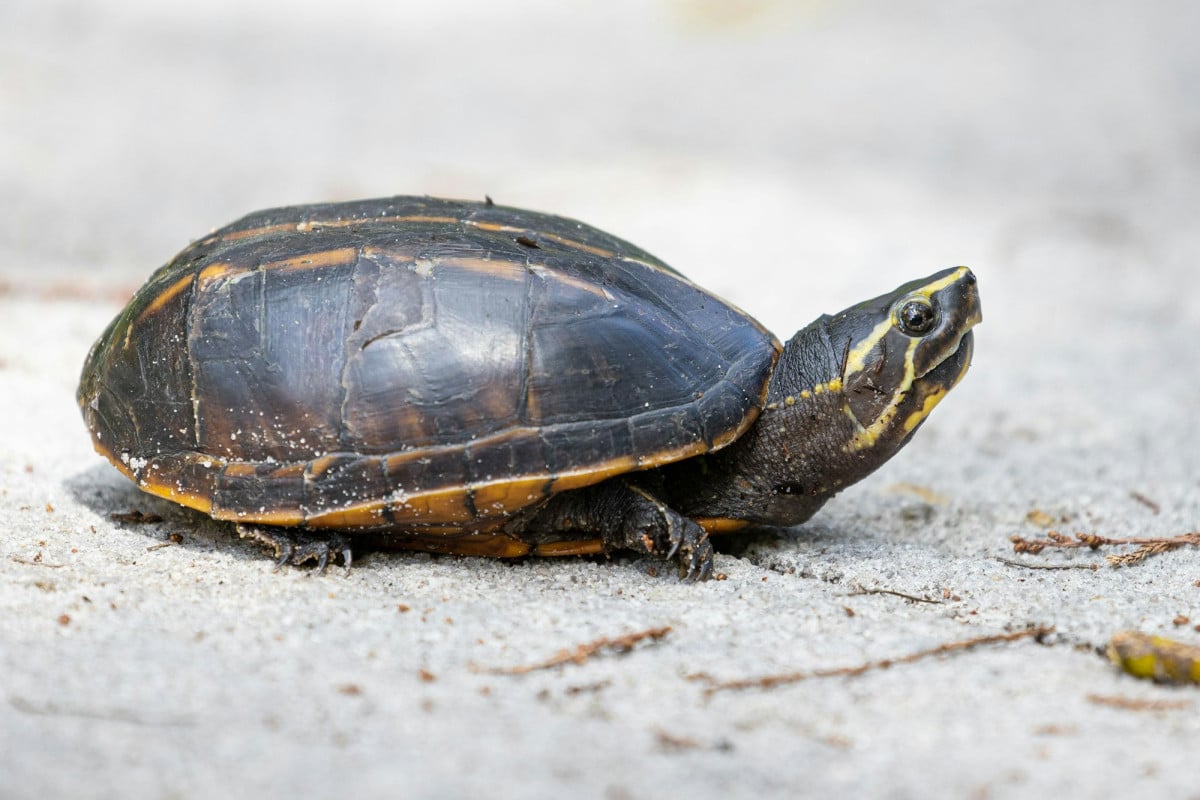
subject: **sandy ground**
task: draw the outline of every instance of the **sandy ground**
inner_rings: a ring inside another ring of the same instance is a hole
[[[1194,687],[1169,689],[1121,675],[1096,653],[1116,630],[1140,629],[1200,645],[1200,550],[1186,548],[1116,570],[1090,551],[1014,556],[1008,537],[1045,534],[1027,515],[1039,509],[1062,531],[1163,537],[1195,530],[1200,511],[1198,238],[1200,195],[1200,16],[1189,2],[908,3],[804,2],[445,2],[417,13],[406,4],[280,2],[103,3],[8,0],[0,11],[0,614],[0,797],[30,797],[745,797],[1199,797],[1200,696]],[[150,271],[190,240],[257,207],[398,193],[483,197],[581,218],[640,244],[759,317],[784,337],[813,318],[947,265],[968,263],[978,272],[985,315],[972,371],[901,456],[797,530],[727,541],[716,564],[727,580],[686,586],[637,559],[504,562],[398,554],[368,556],[350,573],[279,572],[227,528],[140,494],[91,450],[72,397],[86,348]],[[1053,635],[847,676],[707,695],[704,674],[716,680],[842,667],[1030,626],[1054,626]],[[523,675],[495,674],[585,643],[670,625],[662,640]],[[135,507],[165,519],[140,527],[109,518]],[[1012,567],[997,558],[1099,569]]]

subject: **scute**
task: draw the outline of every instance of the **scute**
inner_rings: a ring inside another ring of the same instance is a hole
[[[484,204],[404,197],[258,212],[199,240],[154,275],[88,355],[78,397],[98,449],[144,488],[225,519],[326,527],[482,530],[555,492],[587,485],[628,470],[657,466],[725,445],[757,417],[780,344],[756,322],[627,242],[571,220]]]

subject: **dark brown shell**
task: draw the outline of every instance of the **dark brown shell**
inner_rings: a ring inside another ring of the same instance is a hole
[[[95,344],[85,364],[78,399],[98,450],[145,490],[228,520],[320,528],[413,529],[429,532],[484,531],[555,492],[585,486],[623,472],[665,464],[723,446],[740,435],[756,418],[780,344],[752,318],[702,290],[639,248],[572,220],[479,203],[403,197],[351,203],[286,208],[253,214],[196,242],[154,274]]]

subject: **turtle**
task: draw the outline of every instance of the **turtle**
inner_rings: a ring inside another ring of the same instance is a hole
[[[234,524],[240,534],[274,549],[277,565],[352,559],[351,544],[499,557],[586,555],[631,550],[673,563],[684,580],[705,580],[714,573],[711,536],[759,526],[790,527],[808,520],[828,499],[875,470],[903,447],[970,365],[980,305],[975,274],[966,267],[948,268],[810,323],[784,344],[756,320],[633,244],[572,219],[484,202],[401,197],[286,207],[256,212],[195,241],[152,275],[96,341],[84,364],[76,397],[96,450],[142,490]]]

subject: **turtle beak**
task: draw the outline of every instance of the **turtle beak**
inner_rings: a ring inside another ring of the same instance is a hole
[[[939,388],[946,392],[957,385],[965,375],[970,366],[973,353],[973,333],[970,329],[962,334],[956,347],[950,354],[925,373],[917,378],[921,383],[931,388]]]
[[[953,375],[953,381],[944,387],[949,389],[959,380],[969,364],[973,348],[972,328],[982,321],[982,316],[976,277],[968,267],[957,267],[936,276],[922,292],[937,307],[942,318],[937,331],[926,338],[916,359],[918,368],[915,374],[916,379],[925,380],[937,372],[940,384],[947,375]]]

